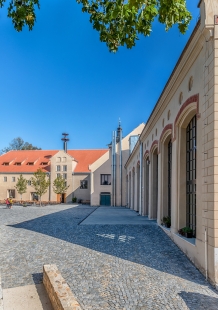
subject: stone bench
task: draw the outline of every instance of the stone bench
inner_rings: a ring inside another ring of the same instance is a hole
[[[62,276],[56,265],[52,264],[53,265],[44,265],[43,268],[43,283],[44,285],[50,300],[54,309],[55,310],[81,310],[81,308],[75,297],[70,289],[70,288]]]

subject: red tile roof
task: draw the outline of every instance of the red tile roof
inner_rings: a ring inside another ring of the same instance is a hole
[[[68,154],[72,156],[74,159],[78,161],[78,163],[74,171],[75,172],[89,172],[89,166],[102,156],[109,150],[107,149],[103,149],[99,150],[68,150]]]
[[[50,158],[60,151],[56,150],[46,150],[48,151],[40,150],[24,150],[20,151],[11,151],[7,153],[0,156],[0,172],[3,173],[11,172],[12,173],[22,173],[20,172],[27,173],[32,173],[36,171],[40,167],[45,171],[50,171]],[[70,155],[78,162],[75,169],[75,172],[89,172],[89,165],[93,163],[108,151],[106,148],[101,150],[68,150],[68,154]],[[34,165],[28,165],[28,163],[33,163],[34,161]],[[4,165],[4,163],[9,163],[9,165]],[[16,163],[21,163],[21,165],[16,165]],[[42,163],[47,163],[46,165],[42,165]]]
[[[40,167],[45,171],[49,171],[50,169],[49,164],[50,166],[50,158],[58,152],[54,150],[50,151],[38,150],[23,150],[21,151],[11,151],[0,156],[0,172],[12,172],[16,173],[25,172],[34,172]],[[41,166],[42,162],[47,162],[48,164],[49,165]],[[34,165],[28,165],[29,162],[34,162]],[[22,164],[20,165],[16,165],[16,162],[21,162]],[[9,166],[3,165],[4,163],[8,163],[9,161]]]

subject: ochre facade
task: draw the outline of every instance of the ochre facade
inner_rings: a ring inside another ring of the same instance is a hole
[[[200,18],[160,97],[142,132],[138,141],[126,164],[126,177],[128,193],[128,207],[151,219],[156,219],[158,223],[174,241],[188,256],[194,263],[214,284],[218,285],[218,109],[218,26],[215,22],[218,14],[218,1],[201,0],[199,4],[200,8]],[[190,227],[193,232],[193,238],[187,239],[179,234],[178,230],[184,227]],[[171,217],[171,229],[166,229],[161,225],[164,217]]]

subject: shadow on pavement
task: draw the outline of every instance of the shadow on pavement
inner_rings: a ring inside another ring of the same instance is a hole
[[[178,294],[183,300],[186,304],[189,309],[192,310],[217,310],[218,308],[218,295],[217,298],[213,297],[198,293],[188,292],[183,291]]]
[[[199,284],[205,285],[205,281],[203,276],[193,265],[184,254],[158,226],[152,221],[147,221],[145,225],[83,225],[85,226],[78,225],[83,219],[93,212],[93,208],[88,208],[84,207],[75,207],[64,210],[43,216],[17,224],[7,226],[28,230],[43,234],[100,252],[152,268],[165,273],[180,277]],[[37,275],[35,275],[36,281],[37,283]]]

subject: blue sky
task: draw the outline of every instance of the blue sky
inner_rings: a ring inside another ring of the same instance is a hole
[[[8,145],[13,138],[20,136],[26,141],[44,149],[62,149],[61,132],[68,132],[70,140],[67,148],[78,149],[105,148],[111,139],[112,131],[116,129],[120,116],[124,135],[128,133],[139,124],[147,120],[195,25],[199,14],[197,7],[199,0],[187,0],[188,7],[194,17],[186,35],[180,34],[176,27],[165,33],[164,26],[155,21],[153,25],[153,31],[150,37],[141,37],[136,46],[129,50],[122,48],[115,54],[109,52],[105,44],[100,42],[98,32],[92,29],[89,19],[89,15],[81,12],[81,6],[77,4],[75,0],[41,0],[41,8],[37,12],[37,21],[32,32],[25,29],[19,33],[15,31],[5,9],[0,9],[0,103],[1,111],[0,134],[0,149]]]

